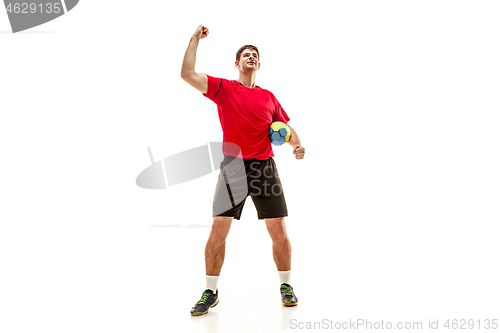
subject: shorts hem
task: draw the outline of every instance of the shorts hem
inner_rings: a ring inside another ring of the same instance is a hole
[[[240,216],[228,215],[221,214],[217,215],[213,215],[212,217],[232,217],[237,220],[240,220]]]
[[[288,213],[283,213],[285,214],[278,214],[268,215],[264,217],[262,216],[258,216],[258,218],[259,220],[275,218],[287,217],[288,215]]]

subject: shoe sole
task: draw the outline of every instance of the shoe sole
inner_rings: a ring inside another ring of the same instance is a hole
[[[287,301],[282,304],[287,307],[292,307],[298,305],[298,303],[294,302],[289,302]]]
[[[195,313],[191,312],[192,317],[193,316],[200,316],[208,313],[208,310],[204,312],[193,312]],[[219,303],[219,299],[218,298],[214,304],[210,306],[210,308],[214,307]]]

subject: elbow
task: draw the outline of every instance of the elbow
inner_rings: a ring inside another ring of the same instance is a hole
[[[181,70],[181,77],[184,81],[188,82],[192,77],[194,72],[183,70]]]
[[[183,80],[187,80],[186,79],[188,76],[188,71],[186,69],[182,68],[181,71],[180,75]]]

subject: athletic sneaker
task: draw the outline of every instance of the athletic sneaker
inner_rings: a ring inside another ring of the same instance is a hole
[[[293,289],[289,284],[285,283],[283,283],[280,287],[281,294],[282,300],[283,305],[288,307],[295,306],[298,304],[298,299],[295,295],[293,291]]]
[[[214,295],[213,291],[210,289],[206,289],[203,293],[203,294],[200,300],[192,307],[191,311],[190,311],[192,316],[198,316],[206,314],[211,307],[215,307],[219,302],[218,293],[218,289]]]

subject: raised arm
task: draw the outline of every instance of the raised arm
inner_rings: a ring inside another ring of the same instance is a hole
[[[204,38],[208,36],[209,29],[202,24],[200,24],[191,38],[191,39],[185,54],[182,66],[181,75],[182,79],[195,88],[204,94],[207,93],[208,83],[208,79],[206,75],[202,73],[195,72],[196,54],[198,46],[199,40]]]

